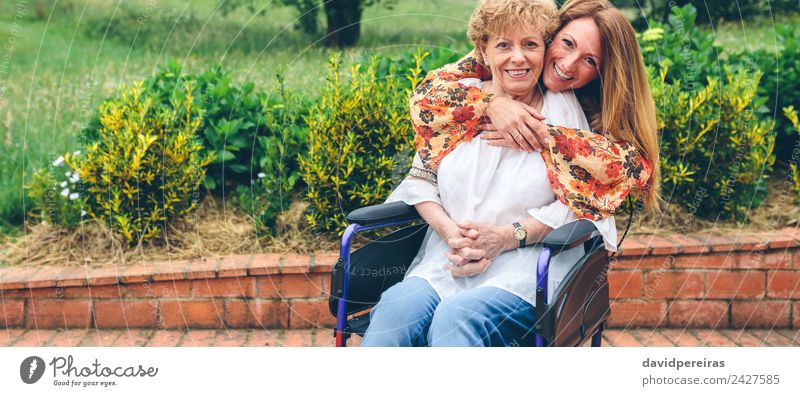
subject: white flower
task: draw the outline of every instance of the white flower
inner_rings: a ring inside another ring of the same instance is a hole
[[[265,173],[261,172],[257,174],[257,177],[260,179],[264,178],[266,176]]]
[[[63,188],[67,187],[67,183],[68,182],[64,181],[60,183],[60,186]]]
[[[59,156],[53,163],[53,166],[59,167],[63,165],[64,161],[64,160],[63,156]]]
[[[65,197],[67,197],[68,196],[70,192],[69,188],[66,188],[62,190],[60,194]]]
[[[73,174],[72,173],[71,171],[67,171],[65,174],[65,176],[69,177]]]
[[[76,150],[78,151],[74,151],[73,154],[75,156],[80,155],[80,150]]]
[[[80,210],[82,211],[80,212],[81,216],[84,216],[88,213],[84,210]]]
[[[69,197],[70,200],[74,200],[78,198],[79,196],[79,194],[75,192],[74,192],[70,194]]]
[[[75,183],[81,179],[79,179],[79,175],[77,172],[73,174],[69,181],[72,183]]]

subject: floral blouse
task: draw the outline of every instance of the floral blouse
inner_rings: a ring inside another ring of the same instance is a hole
[[[652,172],[652,165],[634,146],[624,141],[617,141],[608,133],[591,132],[556,126],[548,126],[551,137],[548,149],[542,151],[550,183],[559,200],[575,212],[578,217],[596,220],[612,216],[633,189],[645,189]],[[435,175],[441,160],[461,143],[471,140],[478,134],[477,124],[495,96],[478,88],[462,85],[458,81],[465,78],[491,79],[489,71],[471,52],[459,61],[428,73],[425,79],[414,91],[410,100],[411,117],[416,132],[415,143],[422,165],[412,168],[412,175],[425,178],[435,183]]]

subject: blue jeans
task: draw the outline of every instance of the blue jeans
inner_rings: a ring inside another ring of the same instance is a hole
[[[370,324],[362,341],[361,346],[534,346],[535,334],[532,330],[535,320],[535,308],[524,300],[509,292],[495,287],[480,287],[462,292],[442,302],[431,285],[422,278],[410,277],[384,291],[379,302],[370,313]]]

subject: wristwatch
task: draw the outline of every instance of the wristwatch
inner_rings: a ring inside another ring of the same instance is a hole
[[[513,225],[514,229],[513,234],[515,238],[519,241],[519,247],[522,248],[526,246],[527,230],[518,222],[514,222]]]

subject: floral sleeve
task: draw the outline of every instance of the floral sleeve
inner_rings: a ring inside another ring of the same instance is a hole
[[[652,171],[652,164],[635,147],[624,141],[614,141],[612,136],[557,126],[548,126],[552,137],[549,149],[542,152],[548,171],[548,178],[559,200],[570,207],[579,217],[596,220],[612,216],[630,192],[634,189],[642,190],[647,187]]]
[[[426,168],[435,170],[443,157],[455,148],[455,143],[464,139],[468,140],[477,133],[476,127],[494,95],[483,91],[478,87],[469,87],[459,84],[459,80],[470,78],[490,79],[490,72],[477,60],[474,50],[459,61],[430,72],[419,86],[414,90],[410,99],[410,113],[416,134],[415,143],[418,152]]]

